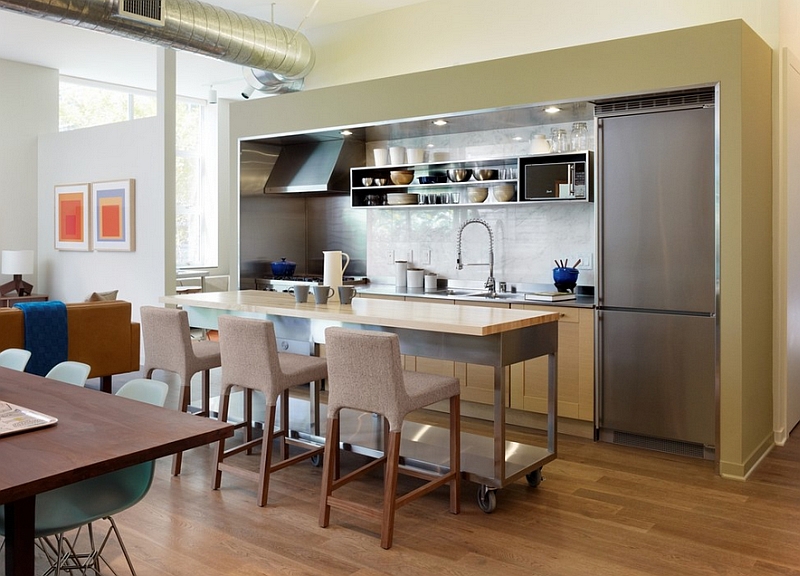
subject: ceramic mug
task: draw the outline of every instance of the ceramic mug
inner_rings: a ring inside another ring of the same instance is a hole
[[[338,287],[339,300],[341,304],[346,305],[351,304],[352,300],[357,294],[357,290],[351,286],[343,285]]]
[[[320,285],[314,285],[312,288],[314,293],[315,303],[319,305],[323,304],[327,304],[328,299],[334,295],[335,291],[330,286]]]
[[[309,285],[303,284],[297,284],[290,290],[294,292],[295,298],[296,303],[303,303],[307,302],[309,291]]]

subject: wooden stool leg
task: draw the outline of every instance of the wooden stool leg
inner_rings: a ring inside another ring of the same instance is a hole
[[[182,412],[187,412],[190,400],[191,390],[190,376],[189,381],[185,383],[182,381],[181,391],[179,403],[179,410]],[[178,452],[173,456],[172,473],[174,477],[180,474],[182,465],[182,452]]]
[[[263,507],[267,504],[271,467],[273,434],[275,421],[276,407],[274,406],[267,406],[267,416],[262,441],[260,468],[260,474],[258,492],[258,506]]]
[[[214,473],[212,480],[212,489],[219,489],[221,482],[222,472],[219,467],[224,458],[225,441],[224,439],[219,441],[218,446],[217,456]],[[221,392],[220,398],[219,419],[222,422],[227,422],[228,417],[230,396],[232,386],[226,386]]]
[[[319,524],[322,528],[329,526],[330,516],[330,507],[328,504],[328,497],[331,495],[335,472],[338,467],[337,463],[339,446],[339,419],[338,414],[333,417],[329,417],[327,421],[327,429],[325,446],[323,460],[322,483],[320,501]]]
[[[396,507],[396,494],[400,451],[401,435],[400,431],[389,431],[388,445],[386,455],[386,460],[384,484],[383,507],[381,534],[381,544],[382,548],[387,549],[391,547],[393,537],[394,519]]]
[[[460,464],[460,396],[451,396],[450,401],[450,471],[455,474],[450,482],[450,512],[457,515],[460,511],[460,481],[461,477]]]
[[[211,418],[210,407],[210,370],[204,370],[202,373],[202,387],[201,410],[203,414],[207,417]]]
[[[253,390],[249,388],[245,388],[242,393],[243,395],[243,418],[246,423],[245,428],[245,435],[244,439],[247,444],[253,439],[253,430],[254,426],[252,408]],[[248,448],[246,451],[247,456],[252,454],[252,448]]]
[[[281,459],[284,460],[288,459],[289,455],[289,446],[286,440],[289,433],[289,392],[287,388],[280,396],[281,405],[280,428],[280,449]]]

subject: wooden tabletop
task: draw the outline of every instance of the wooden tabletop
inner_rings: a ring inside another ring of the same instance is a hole
[[[555,322],[559,317],[558,312],[545,312],[488,307],[453,305],[423,302],[411,302],[370,298],[354,298],[351,305],[342,305],[337,301],[330,301],[324,305],[316,305],[311,294],[308,303],[296,304],[293,295],[267,291],[245,290],[243,291],[215,292],[160,297],[161,303],[207,308],[340,322],[461,334],[476,336],[484,336],[544,323]]]
[[[59,422],[53,426],[0,437],[0,503],[6,503],[70,483],[216,441],[233,435],[231,425],[75,386],[0,367],[0,401],[10,402],[57,418]]]

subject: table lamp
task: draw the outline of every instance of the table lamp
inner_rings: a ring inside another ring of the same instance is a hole
[[[18,296],[31,295],[33,286],[29,283],[22,280],[22,274],[32,274],[34,270],[34,250],[3,250],[0,256],[1,265],[0,273],[14,276],[12,280],[0,286],[0,296],[5,295],[12,291],[16,290]]]

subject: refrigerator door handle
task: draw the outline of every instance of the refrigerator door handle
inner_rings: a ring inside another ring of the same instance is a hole
[[[598,431],[602,427],[603,419],[603,390],[601,377],[603,365],[602,359],[603,345],[602,338],[600,337],[601,331],[600,325],[603,319],[603,311],[596,308],[596,320],[594,324],[595,360],[594,384],[595,394],[595,438],[597,441]]]
[[[596,276],[597,305],[602,305],[604,293],[603,288],[603,262],[604,246],[603,239],[604,219],[603,202],[601,201],[603,197],[603,180],[601,176],[603,170],[595,170],[595,187],[596,193],[595,197],[597,201],[595,205],[597,213],[596,240],[595,276]],[[602,145],[603,131],[603,118],[597,118],[595,142],[597,143],[595,156],[596,160],[596,166],[600,167],[603,166],[604,146]],[[598,341],[596,333],[596,341]]]

